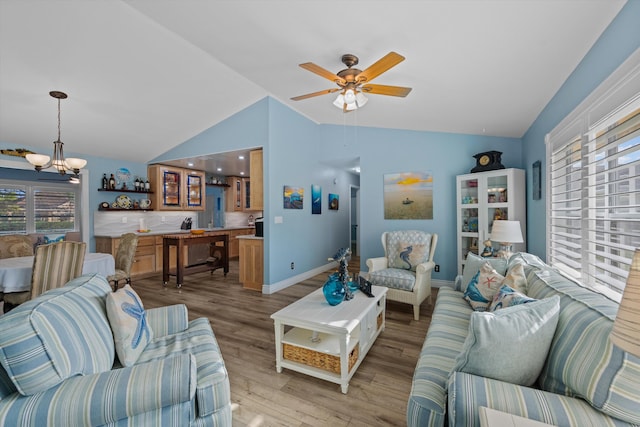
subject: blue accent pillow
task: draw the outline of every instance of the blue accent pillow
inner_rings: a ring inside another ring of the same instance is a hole
[[[521,304],[493,312],[472,312],[470,318],[469,331],[461,352],[457,357],[452,371],[459,371],[520,385],[529,386],[535,383],[545,363],[558,321],[560,308],[560,297],[555,296],[525,304]]]
[[[44,244],[48,244],[60,242],[64,240],[64,235],[51,235],[49,236],[45,235],[44,238]]]
[[[529,303],[537,300],[515,290],[507,285],[502,285],[498,292],[494,297],[489,309],[492,312],[501,309],[521,304]]]

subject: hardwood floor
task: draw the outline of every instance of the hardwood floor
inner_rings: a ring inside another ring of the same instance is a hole
[[[243,289],[238,280],[238,262],[232,260],[229,273],[225,279],[221,270],[186,276],[182,289],[175,288],[175,278],[166,288],[162,286],[161,275],[135,280],[132,285],[140,296],[145,307],[149,308],[184,302],[189,310],[189,318],[208,317],[220,346],[230,378],[234,426],[405,426],[406,407],[414,368],[427,331],[433,303],[422,305],[420,322],[413,321],[412,306],[387,301],[386,328],[378,338],[351,380],[347,395],[342,394],[338,385],[285,369],[279,375],[275,368],[275,351],[273,322],[270,318],[271,314],[322,286],[330,271],[270,295]],[[358,262],[352,259],[351,264],[357,266]],[[432,302],[437,292],[434,288]]]

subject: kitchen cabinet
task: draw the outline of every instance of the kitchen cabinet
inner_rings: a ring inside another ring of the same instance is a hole
[[[239,248],[240,252],[239,259],[239,280],[243,285],[244,288],[260,291],[262,291],[263,279],[263,238],[248,237],[239,239]]]
[[[153,201],[151,206],[157,210],[189,210],[200,211],[205,209],[205,176],[204,172],[161,165],[150,165],[148,168],[148,175],[151,180],[152,193],[149,198]]]
[[[249,210],[249,204],[251,188],[250,183],[250,179],[236,176],[226,177],[229,188],[225,190],[225,210],[229,212],[239,212]]]
[[[482,252],[484,247],[483,242],[490,237],[493,221],[497,219],[519,221],[525,242],[514,244],[514,251],[526,251],[526,194],[525,170],[509,168],[485,172],[474,173],[457,176],[456,180],[457,248],[457,258],[458,274],[462,274],[467,253],[472,252],[478,254]],[[494,252],[499,248],[499,242],[493,242]]]
[[[239,229],[229,230],[228,235],[229,233],[229,258],[236,258],[240,255],[239,245],[239,241],[238,236],[249,235],[255,234],[255,229],[252,228],[248,229]]]
[[[156,272],[156,245],[154,236],[139,236],[138,243],[130,273],[132,278],[147,276]],[[120,241],[120,237],[110,237],[96,236],[96,252],[112,254],[115,259],[117,252]]]
[[[250,157],[250,178],[252,182],[251,186],[252,186],[250,194],[249,206],[250,210],[256,210],[260,211],[263,210],[264,203],[263,194],[263,152],[261,148],[260,150],[254,150],[249,153]]]

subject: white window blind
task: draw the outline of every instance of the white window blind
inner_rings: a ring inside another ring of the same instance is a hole
[[[33,191],[34,197],[34,220],[36,232],[60,232],[73,231],[75,228],[76,204],[75,191],[69,191],[34,187]]]
[[[0,186],[0,234],[21,234],[26,233],[27,227],[27,207],[26,186],[10,185],[8,186]]]
[[[578,132],[585,121],[579,120],[558,135],[551,143],[549,187],[550,195],[548,257],[549,263],[588,286],[605,287],[619,293],[624,289],[630,263],[636,248],[640,246],[640,98],[608,116],[584,131]]]

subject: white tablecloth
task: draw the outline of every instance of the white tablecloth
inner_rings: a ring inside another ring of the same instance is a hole
[[[30,289],[31,276],[34,256],[28,256],[26,257],[17,257],[4,259],[0,259],[0,291],[5,293],[26,291]],[[83,265],[83,274],[94,273],[98,273],[105,277],[115,273],[115,263],[114,258],[111,254],[99,253],[86,253]]]

